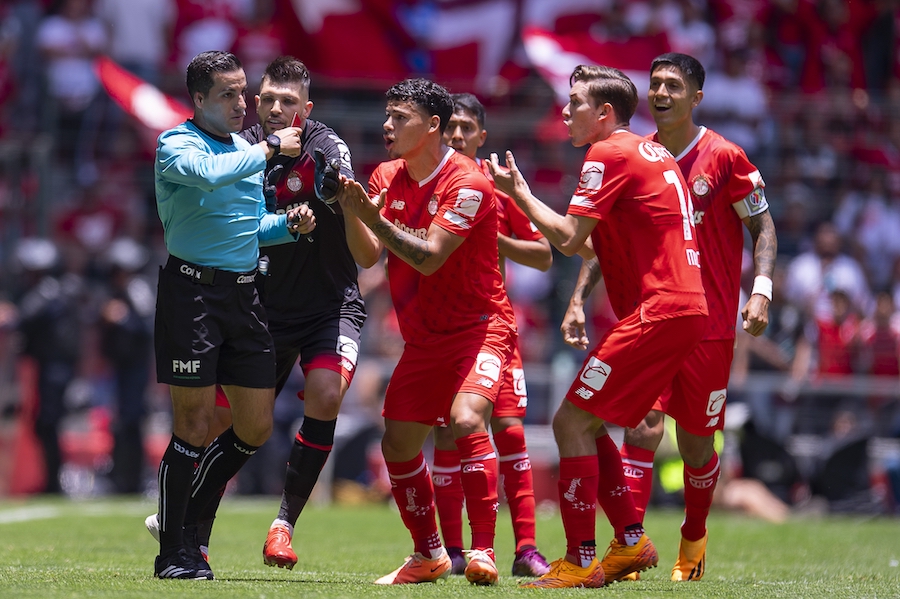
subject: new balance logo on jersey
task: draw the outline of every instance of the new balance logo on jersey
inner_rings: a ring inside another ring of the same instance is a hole
[[[583,399],[588,400],[592,398],[595,392],[589,390],[584,387],[579,387],[574,393]]]
[[[721,418],[717,416],[710,419],[706,426],[708,428],[713,428],[717,426]]]
[[[705,211],[696,211],[696,209],[693,213],[693,223],[695,227],[700,224],[702,223],[703,218],[705,214]]]
[[[173,360],[172,363],[173,373],[190,374],[195,374],[199,373],[201,363],[200,360],[180,361],[182,360]]]
[[[405,209],[405,201],[396,199],[392,201],[390,205],[390,209],[400,211]]]

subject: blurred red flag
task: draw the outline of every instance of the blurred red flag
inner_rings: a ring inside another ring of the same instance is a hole
[[[569,79],[575,67],[582,64],[593,65],[604,65],[620,69],[635,83],[639,99],[645,99],[649,85],[649,68],[653,58],[670,50],[666,34],[647,36],[635,36],[622,41],[601,39],[594,36],[588,31],[575,31],[564,33],[557,33],[528,26],[523,32],[523,41],[529,61],[545,81],[553,88],[560,106],[567,104],[570,87]],[[642,135],[653,132],[655,128],[644,101],[639,103],[637,111],[631,122],[631,130]],[[548,123],[554,124],[559,118],[553,115]],[[548,131],[546,136],[550,138],[555,136]]]
[[[193,115],[192,110],[184,104],[163,93],[159,89],[127,71],[106,56],[96,59],[95,69],[102,84],[109,95],[123,110],[132,116],[145,127],[154,139],[163,131],[178,125]]]

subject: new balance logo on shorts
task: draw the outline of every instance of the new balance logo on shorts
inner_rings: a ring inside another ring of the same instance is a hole
[[[481,378],[475,383],[482,386],[488,389],[492,389],[493,385],[494,387],[494,382],[486,378]]]

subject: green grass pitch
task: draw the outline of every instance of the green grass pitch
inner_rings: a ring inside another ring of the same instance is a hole
[[[191,598],[310,599],[402,597],[441,598],[514,596],[672,598],[900,598],[900,518],[831,517],[795,518],[778,526],[731,513],[714,511],[709,520],[710,540],[706,575],[701,582],[670,583],[669,574],[677,549],[681,511],[651,509],[645,525],[660,554],[660,567],[644,573],[641,582],[617,583],[602,589],[519,590],[520,580],[507,575],[512,564],[512,540],[508,511],[500,509],[496,550],[502,578],[498,587],[472,587],[461,576],[436,584],[381,588],[370,582],[398,566],[411,550],[411,542],[394,508],[387,505],[351,507],[308,507],[299,520],[293,544],[301,560],[293,571],[269,568],[262,564],[261,549],[265,533],[278,509],[278,498],[248,499],[226,496],[214,531],[210,559],[216,581],[160,581],[151,576],[157,546],[143,527],[143,518],[157,509],[153,502],[133,499],[107,499],[76,502],[59,499],[0,500],[0,598]],[[539,518],[537,539],[548,560],[562,556],[566,544],[558,514]],[[598,545],[605,545],[612,536],[607,522],[598,520]]]

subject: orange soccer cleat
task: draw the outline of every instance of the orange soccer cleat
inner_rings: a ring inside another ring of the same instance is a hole
[[[464,573],[467,580],[472,584],[485,586],[498,584],[499,576],[495,561],[493,549],[487,549],[485,550],[472,550],[466,551],[466,555],[468,562]]]
[[[275,524],[269,530],[263,549],[264,563],[269,566],[291,569],[296,565],[298,559],[291,545],[292,538],[291,532],[287,526],[279,524]]]
[[[611,542],[606,554],[602,560],[601,565],[604,571],[607,583],[617,581],[634,572],[640,572],[656,566],[658,562],[658,554],[653,544],[644,533],[636,545],[630,546],[619,543],[615,539]]]
[[[430,559],[418,552],[414,553],[405,559],[404,564],[394,571],[376,580],[375,584],[387,585],[396,584],[411,584],[432,582],[449,577],[453,565],[447,551],[442,548],[441,555],[436,558]]]
[[[549,572],[532,582],[521,584],[522,588],[599,588],[605,586],[605,574],[599,561],[595,557],[589,566],[581,567],[571,563],[564,558],[551,562]]]
[[[689,541],[683,538],[681,539],[678,558],[673,568],[671,576],[671,581],[693,581],[700,580],[703,576],[705,572],[705,557],[708,535],[707,534],[697,541]]]

